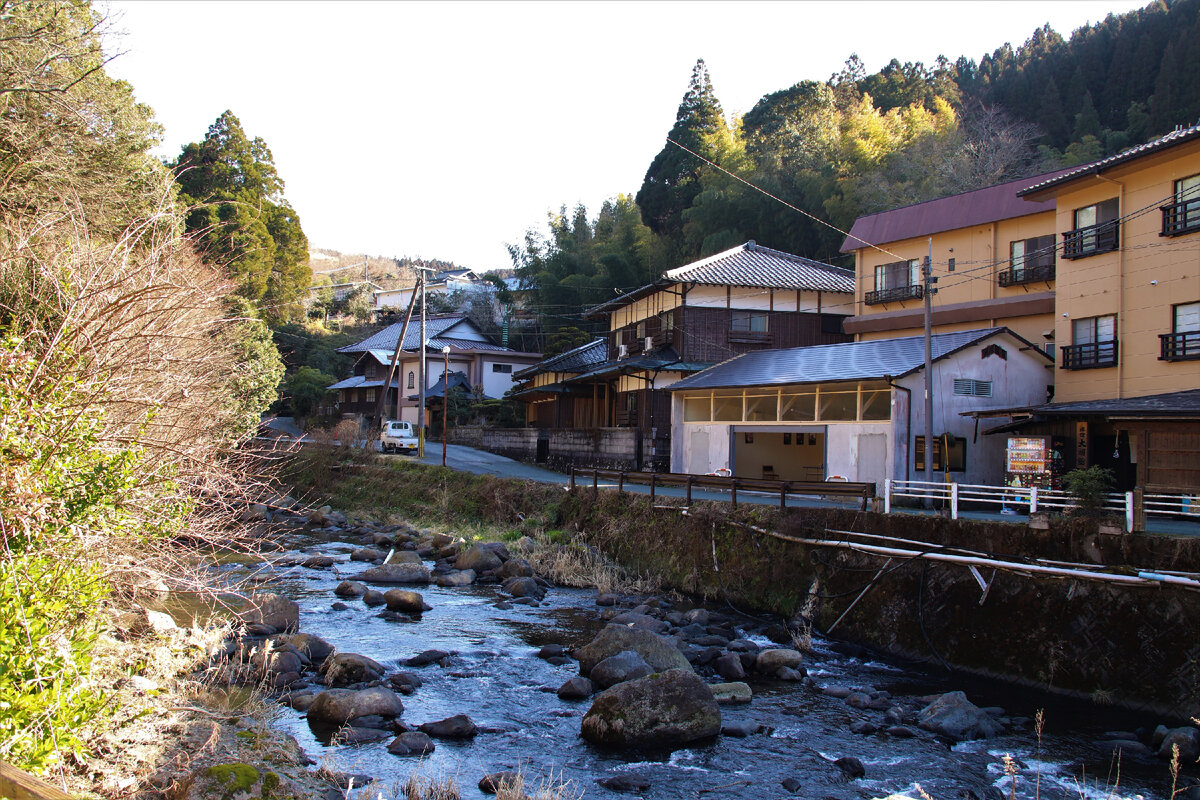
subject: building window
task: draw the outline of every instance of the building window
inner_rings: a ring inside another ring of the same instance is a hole
[[[373,389],[367,389],[365,393],[365,403],[372,403],[376,401],[376,390],[372,388]]]
[[[1118,345],[1116,333],[1116,314],[1074,320],[1072,324],[1072,344],[1062,348],[1062,368],[1067,369],[1081,369],[1116,366],[1118,357]]]
[[[762,311],[732,310],[731,315],[731,332],[741,334],[766,334],[768,330],[768,312]]]
[[[365,365],[364,376],[368,379],[375,379],[377,376],[377,372],[376,365],[372,364]]]
[[[1000,286],[1010,286],[1039,281],[1047,281],[1055,279],[1055,235],[1048,235],[1010,242],[1010,258],[1009,269],[1001,272],[998,277]]]
[[[953,382],[953,394],[958,396],[989,397],[993,397],[993,382],[981,380],[962,378],[956,378]]]
[[[1063,257],[1069,259],[1081,258],[1115,250],[1119,245],[1119,235],[1118,202],[1116,198],[1075,210],[1073,218],[1074,229],[1063,234]]]
[[[660,327],[660,332],[664,334],[671,334],[674,329],[675,318],[674,311],[667,311],[659,313]]]
[[[1173,306],[1172,312],[1172,333],[1160,335],[1161,349],[1160,360],[1174,361],[1200,359],[1200,302],[1192,302]]]
[[[966,470],[965,457],[967,443],[965,438],[945,435],[933,438],[933,457],[932,470],[937,471],[961,472]],[[914,467],[917,472],[922,472],[925,468],[925,436],[916,436],[914,440]],[[948,452],[948,465],[943,460],[943,446]]]
[[[1175,236],[1200,230],[1200,174],[1174,182],[1173,202],[1160,208],[1162,212],[1162,236]]]
[[[891,387],[882,380],[800,386],[789,386],[774,390],[755,387],[742,390],[727,389],[682,397],[685,422],[887,422],[891,417]]]
[[[511,374],[513,370],[513,365],[509,364],[492,363],[492,373]]]
[[[407,388],[411,389],[415,388],[415,374],[413,371],[409,371],[407,379]]]
[[[824,334],[844,334],[843,326],[844,316],[835,314],[824,314],[821,315],[821,332]]]
[[[869,305],[898,301],[908,299],[920,299],[923,295],[920,277],[920,262],[916,259],[877,265],[874,269],[874,291],[866,293],[863,301]]]

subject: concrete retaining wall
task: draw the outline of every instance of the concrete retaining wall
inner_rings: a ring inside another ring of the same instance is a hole
[[[529,428],[503,429],[472,427],[459,427],[450,430],[450,440],[455,443],[480,449],[528,463],[535,463],[553,470],[569,471],[571,466],[631,470],[638,469],[639,430],[630,428],[572,429],[541,429]]]

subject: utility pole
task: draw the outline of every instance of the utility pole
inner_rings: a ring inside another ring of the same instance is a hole
[[[447,448],[446,429],[448,425],[449,382],[448,361],[448,356],[451,348],[447,345],[442,347],[442,352],[444,359],[443,384],[443,410],[442,441],[442,466],[445,467],[447,458]]]
[[[418,444],[418,456],[423,458],[425,454],[425,417],[426,395],[426,350],[427,346],[426,333],[426,312],[425,273],[434,271],[427,267],[417,267],[421,274],[420,289],[420,303],[421,307],[420,326],[420,339],[418,368],[419,378]]]
[[[924,305],[924,360],[925,384],[924,413],[925,418],[924,433],[924,463],[925,481],[930,484],[933,480],[933,390],[932,359],[931,339],[932,335],[932,317],[931,302],[934,291],[933,285],[938,280],[932,276],[932,237],[928,241],[929,252],[924,261],[922,269]],[[928,496],[925,501],[925,507],[932,507],[932,499]],[[943,461],[947,457],[943,452]]]
[[[383,391],[378,399],[373,421],[376,431],[382,423],[383,410],[386,405],[386,397],[389,392],[393,375],[397,373],[398,366],[410,320],[415,306],[416,292],[414,287],[414,291],[410,298],[399,337],[397,341],[383,387]],[[403,380],[397,375],[396,420],[400,420],[402,416]]]

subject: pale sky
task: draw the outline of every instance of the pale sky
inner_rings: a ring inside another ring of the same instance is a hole
[[[1146,5],[1128,0],[768,2],[397,2],[124,0],[96,5],[109,11],[123,35],[107,44],[110,52],[123,52],[107,70],[131,83],[139,100],[152,106],[166,133],[158,155],[175,158],[184,143],[202,140],[209,126],[227,108],[239,117],[248,135],[265,139],[311,245],[349,253],[437,258],[480,270],[512,266],[504,243],[520,243],[527,228],[545,231],[547,213],[583,202],[593,218],[604,199],[636,192],[653,157],[663,145],[697,58],[705,58],[716,94],[728,114],[748,112],[760,97],[806,79],[825,80],[855,51],[872,72],[894,58],[932,63],[939,54],[980,58],[1008,41],[1016,47],[1046,21],[1065,38],[1085,23]]]

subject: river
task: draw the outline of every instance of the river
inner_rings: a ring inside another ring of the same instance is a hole
[[[418,587],[431,608],[416,622],[387,621],[358,600],[346,600],[347,609],[333,610],[337,581],[367,565],[349,561],[349,551],[362,545],[352,535],[303,530],[284,541],[292,554],[324,554],[339,559],[332,569],[289,568],[276,575],[267,588],[294,598],[301,607],[300,630],[326,639],[340,650],[364,654],[393,670],[403,660],[431,647],[455,654],[447,666],[431,665],[417,670],[425,684],[404,699],[404,722],[413,725],[466,713],[481,728],[478,737],[462,742],[438,740],[436,751],[420,760],[388,754],[385,743],[343,747],[322,742],[299,712],[283,707],[279,723],[313,758],[340,771],[365,774],[388,783],[404,781],[414,770],[426,777],[454,777],[466,798],[484,797],[475,786],[483,774],[521,769],[535,787],[543,779],[568,782],[578,797],[620,797],[597,781],[621,774],[650,784],[638,795],[655,800],[674,798],[882,798],[897,792],[919,797],[918,785],[935,800],[1009,798],[1011,786],[1002,758],[1012,755],[1017,798],[1137,798],[1169,800],[1171,782],[1166,764],[1150,757],[1124,755],[1117,766],[1104,742],[1107,733],[1157,725],[1157,719],[875,658],[846,655],[844,649],[817,637],[804,665],[816,685],[750,680],[755,699],[746,706],[722,706],[723,723],[752,722],[761,732],[742,738],[723,735],[708,743],[668,753],[630,754],[600,750],[579,738],[580,723],[590,701],[560,701],[554,690],[577,672],[577,663],[554,666],[535,654],[544,644],[583,645],[602,627],[595,591],[552,587],[541,605],[498,608],[499,587],[486,584],[464,588]],[[850,733],[850,724],[867,718],[879,722],[883,712],[855,709],[821,690],[830,686],[863,687],[906,699],[960,689],[978,706],[1002,706],[1009,718],[1031,718],[1043,708],[1046,722],[1040,744],[1029,722],[999,737],[947,746],[925,733],[912,738]],[[865,777],[848,781],[831,760],[853,755],[865,766]],[[744,633],[768,646],[757,621],[735,614]],[[800,782],[793,793],[781,786],[788,777]]]

